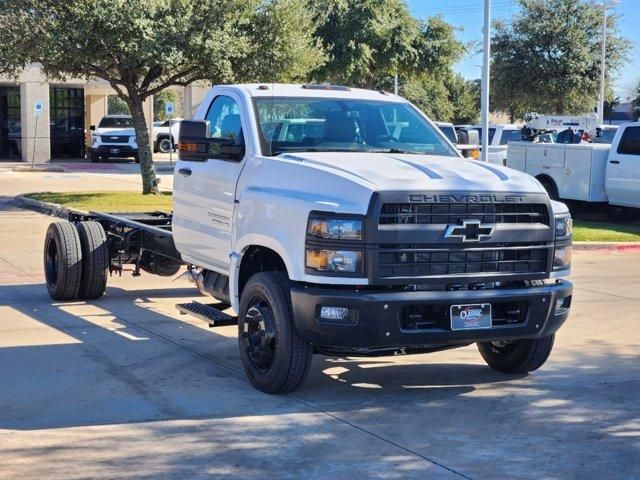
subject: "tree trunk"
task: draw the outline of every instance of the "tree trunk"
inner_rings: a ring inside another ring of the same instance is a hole
[[[148,128],[144,115],[143,102],[140,96],[135,92],[129,91],[128,102],[135,131],[138,149],[138,154],[143,187],[143,194],[159,194],[158,183],[154,166]]]

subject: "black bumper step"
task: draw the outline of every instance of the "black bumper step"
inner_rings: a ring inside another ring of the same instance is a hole
[[[238,324],[237,323],[237,317],[227,314],[216,308],[217,305],[221,305],[227,308],[227,305],[223,304],[203,304],[195,301],[188,303],[180,303],[175,305],[181,314],[189,314],[207,322],[211,328],[212,327]]]

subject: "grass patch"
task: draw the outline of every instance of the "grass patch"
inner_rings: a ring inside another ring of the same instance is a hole
[[[573,241],[598,242],[636,242],[640,241],[640,224],[636,223],[621,224],[605,222],[586,221],[574,220]]]
[[[46,192],[27,195],[28,198],[53,203],[69,208],[88,211],[121,212],[159,211],[172,212],[172,192],[163,192],[159,195],[143,195],[137,192],[119,192]]]

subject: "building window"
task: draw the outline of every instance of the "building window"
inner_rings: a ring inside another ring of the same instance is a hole
[[[0,159],[17,159],[21,158],[21,115],[20,106],[20,91],[19,87],[13,86],[0,86]]]

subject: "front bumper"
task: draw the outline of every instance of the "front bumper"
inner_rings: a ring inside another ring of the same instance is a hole
[[[502,288],[475,290],[438,291],[376,292],[332,289],[296,285],[290,289],[296,328],[303,338],[317,346],[334,351],[357,354],[366,354],[401,349],[407,350],[434,349],[483,341],[545,337],[555,333],[568,318],[573,286],[567,280],[555,284],[518,288]],[[494,324],[491,328],[471,330],[452,330],[445,313],[452,305],[489,303],[498,310],[503,306],[520,305],[522,318],[516,323]],[[408,328],[407,312],[426,307],[441,312],[438,321],[426,328]],[[337,323],[320,319],[320,309],[324,305],[350,308],[350,323]]]
[[[115,144],[113,145],[102,145],[92,148],[93,154],[100,157],[109,158],[128,158],[137,156],[138,152],[138,149],[130,146],[131,145],[123,145]]]

